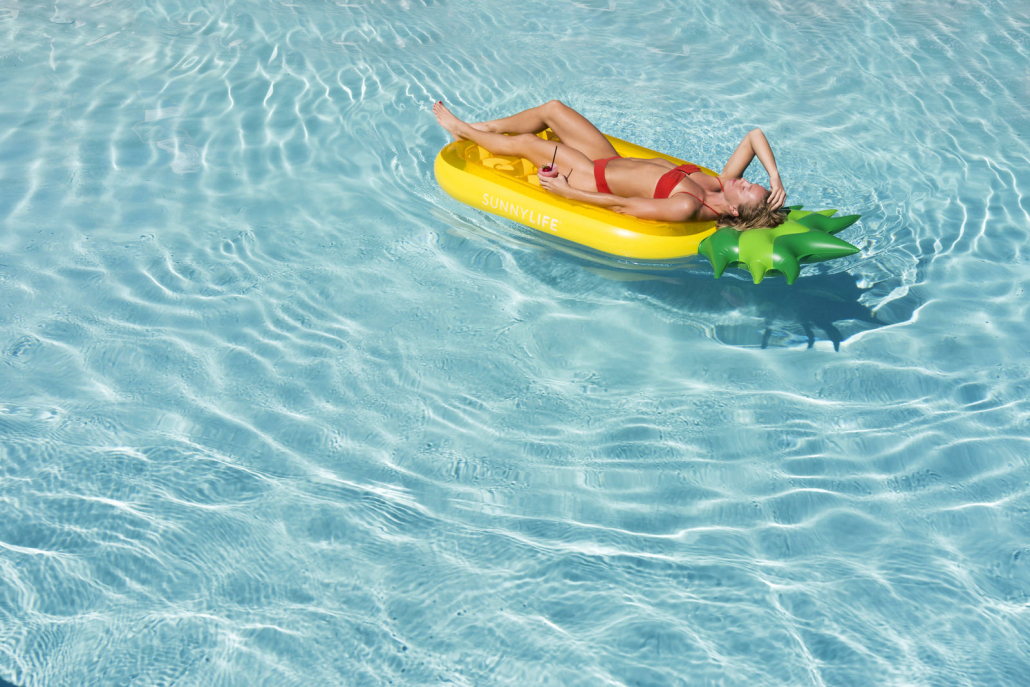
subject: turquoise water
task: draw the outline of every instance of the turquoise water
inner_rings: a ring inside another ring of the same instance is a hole
[[[0,678],[18,685],[1022,685],[1030,673],[1030,329],[1026,291],[1030,280],[1030,8],[1019,2],[782,3],[370,1],[0,0]],[[454,202],[435,185],[431,161],[448,139],[428,110],[438,98],[472,121],[500,116],[558,97],[612,134],[710,166],[721,166],[746,130],[760,125],[774,145],[790,202],[864,215],[844,234],[862,253],[805,269],[793,288],[774,278],[755,288],[740,271],[714,282],[706,262],[635,266],[580,252]]]

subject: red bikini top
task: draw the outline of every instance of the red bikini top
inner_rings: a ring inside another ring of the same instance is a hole
[[[654,199],[662,199],[669,198],[672,190],[683,178],[695,172],[702,171],[700,167],[694,164],[689,163],[679,166],[663,175],[659,180],[655,188],[654,195]],[[718,216],[721,214],[696,195],[687,191],[681,191],[671,195],[677,195],[681,193],[685,193],[700,201],[703,205],[711,210]],[[720,190],[724,189],[720,178],[716,177],[720,185]]]

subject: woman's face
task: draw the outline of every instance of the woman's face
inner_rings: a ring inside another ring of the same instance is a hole
[[[724,182],[724,194],[727,201],[731,206],[739,207],[742,205],[765,200],[771,191],[760,185],[751,183],[745,179],[740,178]]]

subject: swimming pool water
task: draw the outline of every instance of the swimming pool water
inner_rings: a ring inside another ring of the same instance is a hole
[[[17,685],[914,685],[1024,685],[1030,672],[1030,330],[1026,292],[1030,279],[1030,10],[1024,2],[682,3],[669,0],[450,1],[0,0],[0,677]],[[774,277],[755,288],[741,272],[714,281],[707,263],[632,265],[576,250],[451,201],[434,183],[432,159],[448,139],[428,110],[438,98],[472,121],[498,117],[555,98],[580,109],[608,133],[709,166],[721,165],[746,131],[759,125],[773,143],[790,202],[864,215],[841,236],[862,248],[856,256],[806,268],[793,288]]]

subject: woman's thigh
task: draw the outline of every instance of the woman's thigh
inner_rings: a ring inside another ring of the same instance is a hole
[[[520,135],[504,137],[511,140],[511,151],[506,153],[501,151],[491,151],[503,154],[516,154],[527,159],[538,167],[550,164],[553,158],[560,173],[566,175],[573,173],[570,183],[574,186],[586,190],[594,190],[593,171],[593,161],[582,152],[562,142],[547,141],[533,134],[518,134]]]
[[[567,145],[581,152],[591,160],[611,157],[618,155],[614,148],[597,127],[582,115],[572,108],[554,99],[547,104],[548,110],[545,115],[545,120],[561,141]]]

